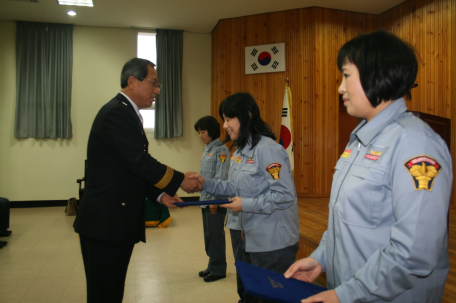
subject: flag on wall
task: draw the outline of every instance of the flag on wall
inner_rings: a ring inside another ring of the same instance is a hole
[[[291,92],[290,88],[286,84],[283,103],[282,114],[281,130],[280,135],[280,143],[284,148],[287,152],[290,162],[293,175],[294,177],[294,160],[293,145],[292,108],[292,99]]]
[[[281,72],[286,71],[285,58],[285,43],[278,43],[276,44],[272,44],[255,46],[245,47],[245,74],[256,74],[260,73]]]

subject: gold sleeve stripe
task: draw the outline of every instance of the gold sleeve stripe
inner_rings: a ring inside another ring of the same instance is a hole
[[[174,174],[174,169],[167,167],[167,170],[165,174],[161,180],[157,183],[154,186],[160,189],[162,189],[166,187],[172,179],[172,178]]]

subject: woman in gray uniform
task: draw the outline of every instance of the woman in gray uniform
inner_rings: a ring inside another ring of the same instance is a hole
[[[407,111],[404,96],[411,98],[410,91],[415,82],[418,66],[413,48],[394,35],[382,30],[358,37],[346,43],[339,51],[337,63],[343,77],[339,90],[349,114],[364,119],[352,133],[348,145],[336,165],[329,204],[328,230],[324,233],[319,246],[309,257],[298,261],[286,272],[285,276],[312,282],[322,271],[326,271],[328,290],[301,302],[360,302],[441,303],[449,267],[447,217],[453,176],[451,158],[445,142],[425,123]]]
[[[226,277],[226,271],[227,267],[226,258],[226,251],[224,226],[226,213],[226,209],[214,205],[206,206],[201,206],[202,211],[205,246],[206,253],[209,258],[208,267],[204,270],[199,272],[199,276],[204,278],[204,282],[212,282]],[[229,160],[230,153],[227,146],[219,141],[220,133],[220,124],[213,116],[204,116],[195,123],[194,127],[205,146],[201,160],[200,174],[204,177],[213,179],[224,180],[228,180]],[[204,192],[199,196],[201,201],[221,199]]]
[[[261,118],[259,109],[253,97],[247,93],[236,93],[226,98],[220,105],[219,114],[224,120],[224,128],[227,132],[226,142],[231,139],[236,148],[231,161],[231,166],[228,181],[216,180],[199,177],[199,182],[203,184],[203,191],[212,195],[234,197],[231,204],[220,205],[238,213],[243,234],[245,250],[250,258],[251,264],[283,274],[294,261],[299,247],[299,224],[296,192],[288,155],[282,146],[275,142],[275,137],[270,128]],[[255,298],[255,302],[270,302],[263,299]]]

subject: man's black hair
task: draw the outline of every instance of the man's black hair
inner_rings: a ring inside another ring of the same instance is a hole
[[[148,60],[140,58],[134,58],[125,63],[125,64],[122,69],[121,76],[121,88],[123,88],[127,87],[128,83],[128,77],[133,76],[140,81],[142,81],[147,77],[148,71],[148,67],[149,65],[153,67],[155,67],[154,63]]]

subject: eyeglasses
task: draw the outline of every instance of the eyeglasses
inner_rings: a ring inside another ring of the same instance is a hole
[[[147,80],[153,87],[158,89],[159,91],[161,88],[162,86],[163,85],[158,82],[155,82],[155,80],[149,79],[146,78],[146,79],[143,80]]]

